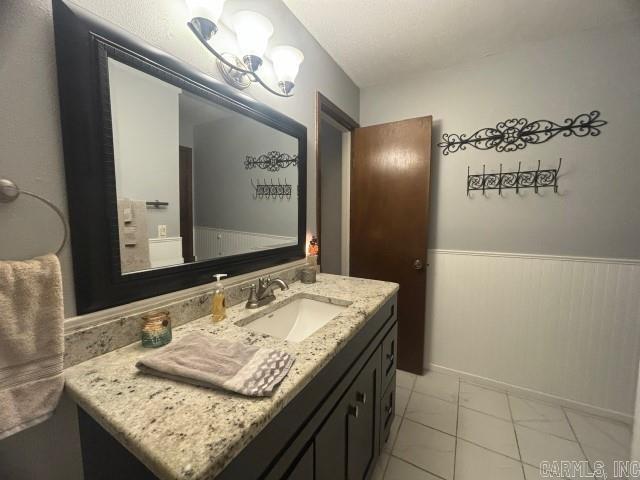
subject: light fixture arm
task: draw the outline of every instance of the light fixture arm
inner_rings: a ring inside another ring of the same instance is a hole
[[[272,89],[260,78],[258,74],[248,69],[241,68],[230,62],[222,55],[211,46],[197,26],[190,20],[187,24],[196,37],[205,47],[212,54],[222,63],[227,67],[248,76],[258,83],[264,88],[271,93],[278,96],[287,98],[294,96],[291,94],[285,94]]]

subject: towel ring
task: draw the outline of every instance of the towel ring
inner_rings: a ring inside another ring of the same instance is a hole
[[[68,236],[68,227],[63,212],[54,204],[45,198],[37,194],[28,191],[22,190],[11,180],[4,178],[0,178],[0,203],[12,203],[22,194],[35,198],[41,201],[51,208],[58,216],[63,224],[64,230],[63,238],[59,248],[56,252],[56,255],[59,255],[66,243]]]

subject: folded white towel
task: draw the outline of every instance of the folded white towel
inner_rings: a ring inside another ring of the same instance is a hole
[[[56,408],[64,385],[63,368],[63,309],[62,282],[58,258],[53,254],[26,261],[0,261],[0,440],[48,419]]]

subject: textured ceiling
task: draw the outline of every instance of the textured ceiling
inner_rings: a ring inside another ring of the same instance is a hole
[[[359,87],[392,80],[400,75],[421,70],[436,69],[509,50],[519,44],[558,37],[582,30],[613,25],[628,21],[640,21],[640,0],[284,0],[284,2]]]

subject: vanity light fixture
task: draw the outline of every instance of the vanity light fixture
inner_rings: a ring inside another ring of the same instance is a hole
[[[217,65],[226,82],[238,89],[245,89],[254,82],[258,83],[271,93],[283,97],[290,97],[295,84],[295,80],[304,57],[301,51],[291,46],[279,46],[272,49],[267,55],[271,60],[280,91],[274,90],[261,79],[257,72],[263,64],[263,58],[274,29],[269,19],[256,12],[244,10],[235,13],[231,19],[231,26],[236,34],[241,58],[231,53],[220,53],[209,43],[218,30],[218,23],[226,0],[187,0],[191,18],[187,24],[196,37],[217,59]]]

